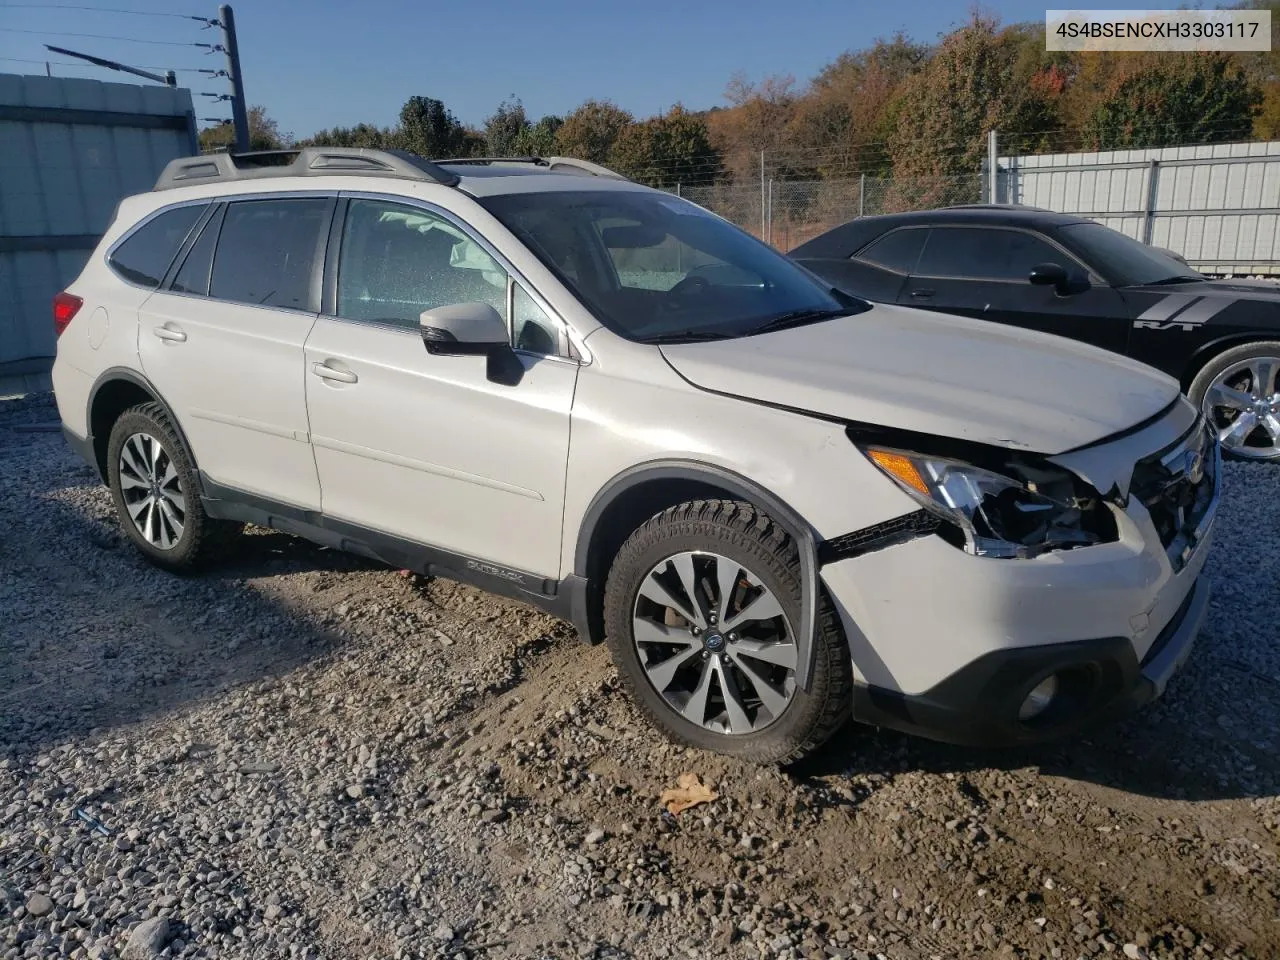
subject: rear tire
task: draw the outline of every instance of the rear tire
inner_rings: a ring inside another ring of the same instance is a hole
[[[1187,394],[1212,424],[1221,441],[1223,454],[1236,459],[1266,462],[1280,462],[1280,341],[1259,341],[1232,348],[1212,358],[1198,373]]]
[[[108,484],[122,529],[137,548],[152,564],[173,572],[190,572],[206,562],[241,531],[241,524],[209,518],[203,507],[198,479],[188,453],[161,403],[147,402],[128,409],[112,424],[107,453]]]
[[[852,664],[835,611],[827,598],[821,598],[815,635],[815,663],[808,693],[794,686],[795,636],[792,626],[800,624],[801,582],[799,555],[795,543],[772,518],[745,502],[706,499],[675,506],[645,522],[623,545],[609,570],[604,601],[606,640],[625,685],[642,712],[673,741],[761,763],[788,763],[819,749],[849,717],[852,699]],[[684,584],[693,584],[693,599]]]

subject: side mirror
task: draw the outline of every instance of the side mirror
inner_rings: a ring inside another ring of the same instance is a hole
[[[1060,264],[1052,262],[1044,262],[1034,266],[1027,277],[1032,285],[1053,286],[1058,296],[1067,296],[1083,292],[1091,287],[1086,276],[1078,271],[1071,274]]]
[[[447,305],[427,310],[420,313],[419,322],[424,343],[429,353],[449,355],[488,355],[501,348],[509,346],[509,337],[506,324],[496,309],[487,303],[476,301]]]
[[[1032,285],[1054,286],[1061,289],[1066,287],[1068,279],[1066,269],[1058,263],[1046,262],[1035,265],[1031,270],[1028,279]]]

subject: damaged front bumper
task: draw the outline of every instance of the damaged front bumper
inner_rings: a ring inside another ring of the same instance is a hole
[[[949,742],[974,745],[1013,745],[1060,739],[1157,698],[1190,653],[1208,607],[1209,585],[1202,572],[1211,542],[1220,495],[1220,453],[1199,422],[1170,436],[1168,423],[1107,444],[1109,454],[1135,465],[1117,493],[1117,541],[1020,560],[972,557],[921,528],[899,529],[876,549],[837,559],[829,553],[821,577],[842,618],[854,666],[856,719]],[[1048,681],[1053,692],[1048,708],[1029,717],[1024,709],[1032,693]],[[1104,457],[1091,449],[1080,456],[1099,464]],[[1151,444],[1152,435],[1164,432],[1160,444]],[[1190,486],[1178,492],[1182,473]]]

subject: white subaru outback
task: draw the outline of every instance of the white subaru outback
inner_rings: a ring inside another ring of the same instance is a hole
[[[1075,342],[972,320],[847,299],[717,215],[596,166],[566,159],[429,161],[395,152],[310,148],[285,153],[176,159],[149,193],[126,199],[78,280],[55,300],[57,401],[68,439],[108,483],[124,530],[148,560],[174,571],[190,570],[248,521],[410,569],[474,583],[569,618],[587,640],[605,640],[638,705],[666,733],[690,744],[761,761],[787,761],[814,750],[849,717],[957,743],[1024,743],[1063,736],[1158,696],[1191,647],[1208,603],[1203,569],[1219,492],[1217,442],[1173,380],[1147,367]]]

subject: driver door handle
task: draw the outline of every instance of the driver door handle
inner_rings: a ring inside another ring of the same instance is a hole
[[[914,299],[930,299],[934,297],[936,291],[932,289],[916,289],[911,292],[910,296]]]
[[[184,342],[188,339],[186,333],[179,329],[174,328],[167,325],[163,325],[153,328],[154,335],[161,340],[173,342]]]
[[[351,371],[339,369],[322,362],[314,362],[312,366],[313,374],[323,379],[345,383],[358,383],[358,375]]]

